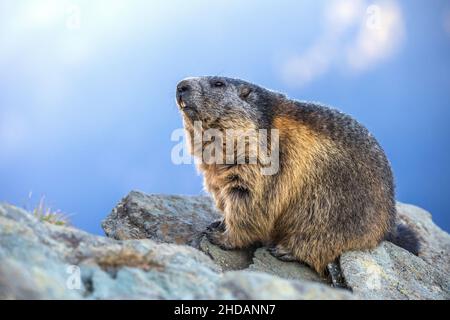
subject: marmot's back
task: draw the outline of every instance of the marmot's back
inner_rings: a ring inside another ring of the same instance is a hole
[[[273,125],[280,130],[280,145],[281,153],[278,183],[288,184],[290,190],[289,197],[283,200],[286,208],[276,223],[277,244],[283,247],[290,247],[295,256],[311,256],[309,263],[319,270],[346,250],[371,248],[375,246],[389,234],[394,226],[396,213],[395,208],[393,179],[390,167],[382,149],[367,129],[350,117],[338,111],[315,104],[287,101],[278,106],[273,119]],[[286,185],[277,188],[267,187],[272,199],[276,202],[282,189],[287,189]]]

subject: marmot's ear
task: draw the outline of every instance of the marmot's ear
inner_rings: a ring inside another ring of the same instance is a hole
[[[251,93],[252,91],[253,90],[249,87],[245,85],[244,85],[239,88],[239,96],[243,99],[247,99]]]

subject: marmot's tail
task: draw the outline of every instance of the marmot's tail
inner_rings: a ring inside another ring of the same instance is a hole
[[[386,240],[391,242],[398,246],[403,248],[417,256],[419,252],[420,248],[420,240],[418,234],[409,226],[403,223],[398,223],[395,227],[393,231],[387,236]]]

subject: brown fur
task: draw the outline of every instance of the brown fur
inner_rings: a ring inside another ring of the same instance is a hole
[[[376,246],[393,232],[396,213],[395,208],[393,179],[389,164],[380,146],[365,128],[351,118],[335,110],[315,104],[302,103],[240,80],[214,77],[203,77],[184,81],[178,86],[189,85],[191,93],[178,97],[178,102],[195,106],[195,113],[183,113],[184,121],[188,136],[193,134],[192,120],[204,120],[204,129],[213,127],[219,130],[248,127],[278,129],[280,134],[280,169],[276,175],[265,176],[260,173],[261,164],[200,164],[199,169],[204,175],[205,188],[212,194],[218,209],[224,214],[224,228],[212,230],[209,234],[209,240],[227,249],[248,247],[258,243],[269,245],[277,257],[291,257],[308,264],[322,275],[327,266],[347,250],[368,249]],[[227,83],[227,88],[216,89],[213,84],[218,79]],[[245,89],[246,94],[244,99],[241,93]]]

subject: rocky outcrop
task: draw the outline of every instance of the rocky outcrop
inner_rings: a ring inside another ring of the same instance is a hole
[[[255,252],[253,257],[253,261],[248,269],[251,270],[263,272],[279,276],[283,278],[289,279],[306,280],[327,283],[327,279],[323,279],[314,271],[307,266],[303,264],[296,262],[285,262],[281,261],[274,257],[264,248],[258,248]]]
[[[450,235],[441,229],[432,221],[432,217],[430,213],[416,206],[401,203],[397,203],[397,209],[400,222],[404,223],[410,227],[419,235],[420,243],[419,257],[435,267],[445,273],[450,274]]]
[[[248,268],[252,262],[253,253],[254,251],[250,249],[248,250],[224,250],[217,246],[210,243],[204,235],[200,243],[199,249],[208,255],[223,271],[234,270],[240,270]]]
[[[431,214],[418,207],[397,202],[397,207],[399,222],[405,224],[416,232],[420,241],[420,247],[418,256],[413,255],[407,251],[388,242],[382,243],[378,248],[369,251],[353,252],[348,252],[342,255],[340,259],[341,268],[348,286],[361,298],[370,299],[450,299],[450,235],[433,223]]]
[[[198,248],[200,242],[202,233],[211,222],[220,218],[219,214],[214,208],[211,198],[203,196],[148,195],[136,191],[132,191],[114,208],[109,216],[102,222],[102,226],[107,236],[117,240],[142,239],[151,239],[157,242],[168,243],[187,244]]]
[[[131,192],[117,206],[102,224],[108,237],[94,236],[74,228],[54,225],[39,221],[32,215],[20,209],[6,204],[0,205],[0,298],[39,299],[283,299],[450,299],[449,268],[449,254],[450,236],[433,224],[430,214],[420,208],[398,203],[399,219],[415,229],[421,240],[421,249],[418,257],[386,241],[373,250],[344,253],[340,260],[340,265],[348,290],[331,288],[328,279],[321,278],[307,266],[296,262],[283,262],[273,258],[265,248],[225,251],[210,243],[204,236],[204,228],[219,217],[209,197],[195,197],[148,195],[138,192]]]
[[[266,273],[250,271],[236,271],[224,272],[210,257],[191,246],[163,243],[148,239],[142,240],[117,240],[91,235],[77,229],[41,222],[27,212],[12,206],[4,204],[0,206],[0,299],[353,299],[352,295],[346,291],[332,289],[325,285],[307,281],[287,280]]]
[[[450,290],[448,282],[450,271],[450,236],[434,224],[429,213],[422,209],[411,205],[397,203],[399,221],[413,229],[418,234],[420,241],[420,249],[418,257],[388,242],[383,242],[376,250],[345,253],[340,260],[340,266],[348,288],[358,297],[368,299],[450,299]],[[190,216],[195,209],[190,205],[192,197],[184,198],[185,205],[189,205],[189,209],[176,212],[173,209],[171,196],[154,196],[132,191],[103,223],[110,225],[114,222],[130,239],[149,238],[163,240],[153,232],[139,233],[139,237],[134,237],[127,226],[128,216],[133,216],[134,221],[145,221],[151,225],[153,220],[160,225],[161,211],[152,211],[155,201],[161,208],[171,208],[169,219],[164,219],[166,228],[174,233],[179,230],[183,239],[199,239],[202,235],[203,228],[193,229],[190,225],[192,220],[201,221],[202,226],[206,226],[219,217],[208,197],[195,197],[195,204],[203,209],[196,211],[195,219]],[[202,250],[223,270],[253,270],[289,279],[303,280],[327,283],[327,279],[322,279],[313,271],[305,265],[294,262],[281,262],[270,255],[263,247],[253,251],[225,251],[203,239],[196,241],[184,242]],[[138,223],[137,228],[142,230],[144,225]],[[182,226],[186,221],[188,226]],[[144,230],[150,230],[147,225]],[[142,205],[135,205],[138,201]],[[109,229],[107,234],[113,231]],[[163,241],[169,241],[166,237]],[[169,239],[170,242],[177,242]]]
[[[111,214],[103,221],[102,225],[107,236],[117,239],[125,240],[136,239],[151,239],[159,242],[185,244],[198,248],[205,253],[224,271],[249,269],[248,270],[265,272],[269,274],[280,276],[286,279],[313,280],[324,282],[316,273],[306,266],[295,262],[282,262],[273,257],[265,250],[261,248],[257,250],[223,250],[217,246],[210,243],[203,234],[207,226],[214,221],[220,218],[220,214],[215,210],[211,198],[207,196],[184,196],[149,195],[136,191],[132,191],[113,209]]]
[[[347,285],[352,288],[353,292],[360,297],[366,299],[450,299],[450,280],[449,275],[442,272],[422,259],[413,255],[389,242],[383,242],[380,246],[373,250],[362,252],[357,251],[344,253],[340,259],[341,269],[345,278]]]

